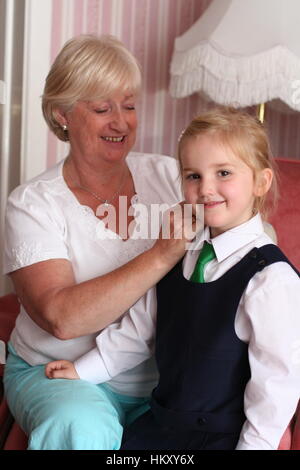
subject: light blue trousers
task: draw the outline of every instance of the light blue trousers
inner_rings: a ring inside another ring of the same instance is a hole
[[[45,375],[43,365],[32,367],[21,359],[9,344],[9,354],[5,368],[4,381],[5,393],[10,409],[16,420],[29,437],[29,450],[116,450],[120,447],[124,425],[128,424],[149,408],[149,398],[139,398],[116,394],[105,384],[94,385],[82,380],[48,379]]]

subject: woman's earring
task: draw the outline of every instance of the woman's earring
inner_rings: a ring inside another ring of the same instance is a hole
[[[64,132],[67,131],[67,126],[66,125],[62,125],[62,128]]]

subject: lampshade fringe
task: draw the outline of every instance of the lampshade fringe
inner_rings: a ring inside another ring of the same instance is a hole
[[[176,98],[183,98],[201,90],[211,99],[220,104],[238,107],[244,107],[279,98],[293,109],[300,111],[300,62],[296,55],[283,46],[276,46],[264,52],[249,57],[228,55],[212,42],[206,42],[188,51],[180,51],[175,49],[171,64],[170,94]]]

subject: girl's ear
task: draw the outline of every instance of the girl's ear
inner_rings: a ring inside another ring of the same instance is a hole
[[[257,197],[261,197],[265,195],[267,193],[271,186],[273,178],[273,172],[270,168],[266,168],[264,169],[259,171],[256,177],[255,185],[254,190],[254,195]]]

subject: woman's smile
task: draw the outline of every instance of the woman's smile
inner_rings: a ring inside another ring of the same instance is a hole
[[[117,137],[109,136],[101,136],[101,140],[102,139],[107,142],[116,143],[123,143],[126,137],[126,136],[122,135],[124,136]]]

